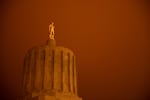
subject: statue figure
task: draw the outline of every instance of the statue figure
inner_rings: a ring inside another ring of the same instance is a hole
[[[49,26],[49,33],[50,31],[49,37],[50,39],[54,39],[54,22],[52,22]]]

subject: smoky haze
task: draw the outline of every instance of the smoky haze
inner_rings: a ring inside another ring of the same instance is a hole
[[[150,90],[149,70],[150,64],[150,53],[149,8],[149,2],[145,0],[6,0],[1,1],[1,30],[0,43],[1,47],[0,54],[1,54],[0,73],[1,100],[15,100],[17,96],[21,95],[21,86],[23,61],[25,53],[27,52],[27,50],[35,46],[45,44],[49,33],[48,28],[49,24],[53,21],[55,26],[55,37],[57,46],[63,46],[72,49],[76,56],[77,60],[78,93],[80,97],[84,100],[149,100]]]

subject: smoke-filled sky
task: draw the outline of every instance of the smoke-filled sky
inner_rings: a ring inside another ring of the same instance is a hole
[[[0,71],[0,86],[1,96],[0,100],[15,100],[15,98],[21,94],[21,87],[23,60],[24,56],[28,49],[40,45],[45,44],[49,34],[48,27],[51,22],[54,21],[55,27],[55,38],[58,46],[63,46],[73,50],[76,56],[77,60],[78,93],[80,97],[84,100],[150,100],[150,79],[149,75],[150,69],[150,50],[149,9],[150,4],[148,0],[1,0],[1,27],[0,46],[1,44],[0,52],[1,56]]]

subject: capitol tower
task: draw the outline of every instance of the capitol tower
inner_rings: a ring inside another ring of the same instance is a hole
[[[82,98],[78,97],[77,88],[76,62],[76,58],[74,54],[70,49],[63,47],[58,47],[56,46],[56,42],[54,36],[54,23],[52,23],[51,25],[50,23],[49,29],[50,35],[49,33],[49,38],[46,44],[41,46],[35,47],[29,50],[26,54],[24,59],[23,78],[23,83],[22,92],[23,90],[22,96],[17,100],[82,100]]]

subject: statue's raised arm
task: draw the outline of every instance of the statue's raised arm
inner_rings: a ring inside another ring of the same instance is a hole
[[[54,22],[52,22],[49,26],[49,33],[50,31],[49,37],[50,39],[54,39]]]

